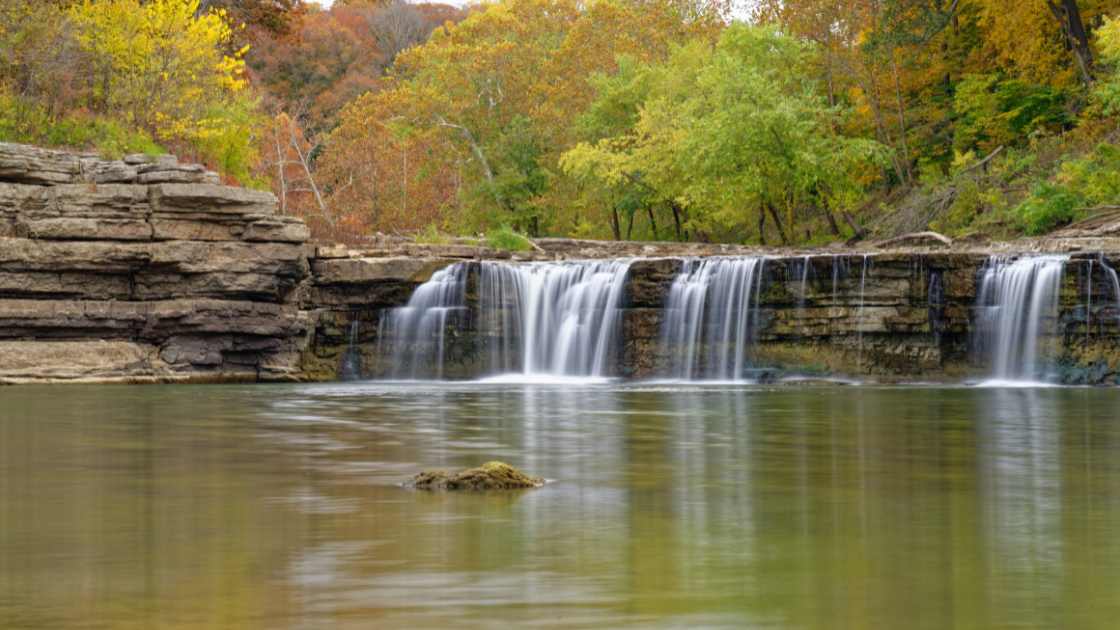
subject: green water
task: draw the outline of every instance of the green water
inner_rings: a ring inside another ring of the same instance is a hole
[[[819,387],[545,386],[460,384],[444,386],[359,384],[314,386],[18,387],[0,389],[0,628],[432,628],[463,627],[1120,628],[1120,390]],[[471,466],[496,457],[553,480],[543,489],[511,494],[432,494],[403,490],[397,484],[421,468]]]

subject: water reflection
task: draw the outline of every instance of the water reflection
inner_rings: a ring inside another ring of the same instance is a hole
[[[1084,389],[965,389],[642,385],[358,384],[295,387],[29,387],[0,392],[0,627],[344,628],[541,626],[546,627],[714,627],[869,628],[1114,627],[1120,578],[1120,462],[1115,411],[1120,391]],[[544,489],[516,494],[448,495],[407,492],[396,484],[420,468],[469,466],[497,457],[553,480]]]

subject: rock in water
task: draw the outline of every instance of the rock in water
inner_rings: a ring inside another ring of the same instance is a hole
[[[544,485],[543,479],[526,475],[506,463],[491,460],[481,466],[456,473],[441,471],[426,471],[418,474],[406,483],[406,487],[423,490],[502,490],[534,488]]]

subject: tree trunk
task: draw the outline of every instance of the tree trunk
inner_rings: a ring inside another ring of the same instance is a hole
[[[652,206],[646,205],[647,212],[651,227],[654,242],[655,241],[659,240],[657,226]]]
[[[854,235],[852,240],[861,240],[866,234],[866,230],[859,226],[851,215],[846,211],[841,213],[846,222],[853,231]]]
[[[680,209],[678,205],[674,202],[670,202],[669,205],[673,215],[675,226],[676,241],[681,242],[687,238],[686,233],[682,239],[682,223]]]
[[[279,209],[281,214],[287,214],[287,184],[284,169],[286,162],[285,157],[280,142],[278,133],[275,138],[275,146],[277,157],[277,179],[279,186]]]
[[[1076,0],[1060,0],[1060,6],[1053,0],[1046,0],[1046,4],[1060,25],[1069,47],[1075,58],[1082,81],[1087,85],[1093,82],[1092,68],[1093,64],[1093,58],[1088,39],[1088,35],[1081,17],[1080,11]]]
[[[913,178],[910,166],[910,152],[908,147],[907,134],[907,124],[905,113],[904,101],[902,95],[900,83],[899,71],[893,48],[890,52],[893,79],[894,83],[899,130],[900,142],[903,154],[902,161],[908,184]]]
[[[900,183],[904,183],[906,179],[902,166],[898,157],[898,152],[883,117],[882,105],[878,85],[874,76],[861,76],[864,91],[868,98],[868,103],[872,111],[878,139],[881,143],[891,147],[890,155],[893,168]]]
[[[626,232],[626,240],[628,241],[632,240],[632,230],[636,213],[635,211],[630,211],[628,214],[628,222]]]
[[[789,241],[779,215],[776,209],[773,205],[768,203],[766,206],[768,212],[770,213],[771,217],[775,224],[781,241],[783,245],[787,245]]]
[[[621,240],[621,234],[620,221],[617,210],[618,209],[612,207],[610,221],[614,240],[619,241]]]
[[[822,205],[822,210],[827,220],[830,230],[834,236],[841,236],[842,234],[840,229],[832,212],[828,207],[827,204]]]
[[[766,245],[765,232],[765,211],[761,208],[759,208],[758,215],[758,225],[759,243],[764,246]]]

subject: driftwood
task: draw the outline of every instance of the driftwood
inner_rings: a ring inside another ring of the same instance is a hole
[[[979,168],[985,168],[988,163],[995,157],[1004,150],[1004,146],[1000,145],[988,155],[976,163],[969,166],[961,171],[958,176]]]
[[[1114,205],[1102,205],[1089,208],[1078,209],[1083,212],[1096,212],[1090,216],[1067,226],[1054,234],[1054,236],[1113,236],[1120,235],[1120,206]]]
[[[906,234],[900,236],[876,243],[874,246],[880,249],[888,249],[894,247],[908,246],[945,247],[951,247],[953,243],[952,239],[933,231],[925,231]]]

